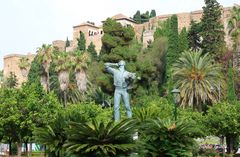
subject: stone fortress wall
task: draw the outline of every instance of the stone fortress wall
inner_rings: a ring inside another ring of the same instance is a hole
[[[149,19],[149,21],[142,24],[138,24],[134,21],[126,16],[122,14],[118,14],[110,18],[117,20],[116,21],[118,22],[125,26],[126,25],[132,25],[135,31],[136,36],[138,40],[140,40],[143,33],[143,45],[145,48],[148,44],[148,41],[153,41],[153,35],[160,22],[164,21],[172,16],[173,14],[160,15]],[[79,38],[80,30],[84,33],[86,40],[86,47],[91,43],[89,42],[93,42],[96,47],[97,52],[99,53],[101,49],[101,45],[102,45],[101,39],[103,35],[102,27],[101,26],[97,26],[91,23],[82,23],[82,24],[75,26],[73,26],[73,42],[72,46],[67,49],[73,50],[77,48],[77,38]],[[198,22],[200,22],[203,12],[203,10],[199,10],[195,11],[182,13],[178,13],[176,14],[178,18],[178,28],[180,32],[185,26],[187,29],[190,27],[190,23],[192,20]],[[232,47],[231,39],[227,32],[227,24],[228,18],[230,14],[230,11],[232,7],[227,7],[223,8],[222,16],[222,20],[221,20],[224,26],[225,36],[225,40],[229,49]]]
[[[166,15],[162,15],[154,17],[149,20],[150,21],[143,24],[134,26],[137,38],[140,38],[142,34],[143,29],[145,29],[144,33],[143,34],[143,46],[146,47],[148,43],[149,40],[153,40],[153,35],[155,31],[159,24],[159,22],[164,21],[172,16],[174,14],[170,14]],[[190,26],[190,23],[192,20],[196,22],[200,22],[203,12],[202,10],[199,10],[188,13],[180,13],[176,14],[178,18],[178,27],[179,33],[185,26],[188,30]],[[228,19],[230,15],[231,9],[233,7],[224,7],[222,13],[222,17],[221,21],[224,27],[225,35],[225,40],[228,48],[231,49],[232,45],[231,38],[228,34],[227,27]]]
[[[153,35],[160,22],[165,20],[172,16],[173,14],[160,15],[149,19],[149,21],[142,24],[138,24],[134,21],[126,16],[122,14],[118,14],[110,18],[115,19],[115,20],[125,26],[130,24],[134,28],[137,39],[140,40],[143,34],[143,46],[146,47],[149,41],[154,41]],[[104,33],[101,26],[96,26],[94,23],[88,22],[75,26],[73,26],[73,38],[70,42],[70,46],[66,48],[67,52],[75,50],[77,47],[77,40],[79,37],[80,31],[84,33],[86,40],[86,49],[92,41],[95,46],[98,55],[101,49],[102,43],[101,39]],[[14,72],[19,80],[19,85],[27,79],[21,76],[21,72],[18,66],[19,59],[24,55],[12,54],[4,57],[4,76],[9,76],[10,72]],[[194,11],[187,13],[180,13],[176,14],[178,18],[178,29],[180,32],[183,27],[189,28],[191,20],[198,22],[200,21],[203,13],[202,9],[201,10]],[[232,46],[231,39],[227,32],[227,23],[230,13],[231,7],[224,7],[222,15],[222,22],[224,26],[225,35],[225,39],[229,50]],[[65,50],[65,41],[61,40],[56,40],[52,42],[53,46],[58,48],[61,52]],[[32,61],[35,55],[26,55]]]
[[[29,63],[31,63],[35,56],[36,55],[30,54],[25,55],[15,54],[12,54],[4,56],[4,66],[3,73],[4,77],[9,77],[9,76],[11,72],[15,74],[17,79],[17,83],[19,87],[23,82],[25,82],[27,80],[27,76],[24,76],[22,73],[20,68],[19,67],[19,60],[23,57],[27,57],[29,59]],[[29,71],[30,66],[27,70]]]

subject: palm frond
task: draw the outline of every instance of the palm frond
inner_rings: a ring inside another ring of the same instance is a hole
[[[125,155],[135,148],[135,145],[133,141],[132,136],[135,130],[135,121],[127,119],[120,122],[116,124],[112,121],[111,121],[106,124],[103,122],[98,122],[94,119],[91,124],[84,123],[80,123],[70,122],[70,127],[66,130],[68,134],[68,142],[64,145],[69,153],[88,156],[99,154],[101,156],[113,156],[119,154]]]
[[[181,57],[177,61],[173,66],[172,70],[173,74],[173,79],[175,83],[175,87],[180,89],[181,93],[180,92],[181,100],[181,106],[185,107],[188,106],[194,107],[198,107],[207,102],[212,102],[212,103],[217,101],[219,97],[218,92],[224,88],[224,81],[222,72],[222,67],[218,64],[214,63],[214,62],[208,54],[202,55],[200,51],[193,51],[189,50],[182,53]]]

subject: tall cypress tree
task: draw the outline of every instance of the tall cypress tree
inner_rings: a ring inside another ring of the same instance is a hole
[[[170,19],[170,30],[168,40],[169,46],[167,54],[167,64],[169,69],[175,61],[179,56],[179,46],[177,45],[179,45],[178,41],[179,43],[178,30],[178,20],[176,15],[173,15]]]
[[[151,10],[150,17],[151,18],[156,16],[156,11],[155,10]]]
[[[166,75],[167,73],[165,80],[166,80],[166,84],[163,85],[166,86],[162,88],[165,90],[167,90],[168,96],[169,101],[172,101],[172,97],[170,93],[170,91],[174,88],[173,86],[171,70],[173,63],[178,59],[180,54],[179,49],[179,44],[178,27],[178,19],[176,15],[172,15],[170,19],[169,24],[170,29],[168,33],[168,49],[166,57],[167,62],[166,67]]]
[[[68,40],[68,36],[65,42],[65,50],[66,52],[66,48],[70,46],[70,41]]]
[[[215,0],[205,0],[206,7],[205,5],[203,8],[203,15],[201,21],[202,30],[201,35],[203,39],[202,44],[203,54],[209,53],[213,56],[215,60],[219,60],[221,54],[223,53],[224,49],[225,46],[223,25],[221,23],[221,12],[222,10],[219,3]]]
[[[150,11],[146,11],[146,13],[141,14],[141,23],[148,22],[150,17],[149,12]]]
[[[179,37],[179,51],[180,53],[188,49],[189,47],[188,38],[188,34],[185,26],[181,31]]]
[[[65,43],[65,47],[69,47],[70,45],[70,41],[68,40],[68,36]]]
[[[97,58],[97,53],[95,48],[95,44],[94,46],[93,42],[91,42],[88,47],[87,50],[90,54],[91,56],[91,57],[92,60],[96,60]]]
[[[86,49],[86,41],[84,33],[81,31],[80,32],[80,37],[77,39],[78,43],[78,50],[83,51],[87,50]]]
[[[189,47],[194,50],[199,50],[201,47],[200,33],[201,31],[201,23],[196,23],[195,21],[191,21],[190,26],[190,30],[189,28],[188,35]]]
[[[137,14],[134,14],[133,19],[134,20],[139,24],[141,23],[141,14],[139,10],[135,13]]]

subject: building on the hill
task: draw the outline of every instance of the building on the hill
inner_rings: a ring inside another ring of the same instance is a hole
[[[77,49],[77,40],[80,35],[80,31],[84,33],[86,41],[86,49],[91,42],[93,43],[98,54],[99,54],[101,49],[102,43],[101,39],[104,34],[102,26],[97,26],[92,22],[87,22],[79,25],[73,26],[73,38],[70,42],[70,46],[65,48],[66,44],[65,41],[59,40],[52,41],[52,45],[57,48],[61,51],[73,51]],[[110,18],[112,18],[124,26],[131,25],[134,29],[136,37],[140,42],[142,36],[143,38],[143,46],[146,48],[149,42],[154,40],[153,36],[156,29],[159,25],[159,22],[164,21],[172,16],[174,14],[160,15],[149,19],[149,21],[141,24],[136,23],[134,20],[122,14],[118,14]],[[14,72],[16,74],[20,84],[27,79],[21,76],[20,70],[18,67],[18,61],[22,55],[12,54],[13,55],[8,55],[4,57],[4,77],[8,76],[10,72]],[[186,13],[177,13],[178,21],[178,29],[180,32],[183,27],[189,28],[191,20],[198,22],[200,22],[201,18],[203,14],[203,10],[199,10]],[[225,40],[228,48],[231,49],[232,47],[231,37],[228,35],[227,26],[228,20],[232,7],[224,7],[222,13],[222,23],[224,27],[225,35]],[[33,56],[31,54],[29,59],[32,60]]]
[[[84,33],[86,41],[86,49],[90,44],[92,42],[93,42],[95,46],[96,51],[99,52],[100,52],[102,44],[101,39],[103,35],[103,31],[101,27],[102,26],[95,26],[95,24],[91,22],[87,22],[76,26],[73,26],[73,42],[72,47],[73,50],[77,48],[78,41],[76,40],[79,38],[80,34],[80,32]]]
[[[134,27],[137,23],[135,22],[137,21],[132,20],[134,19],[129,18],[126,16],[122,14],[117,14],[111,17],[111,19],[113,19],[120,23],[121,23],[122,26],[126,26],[130,25]]]

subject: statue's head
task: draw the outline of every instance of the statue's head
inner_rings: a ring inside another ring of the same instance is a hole
[[[125,64],[125,61],[121,60],[122,61],[119,61],[118,65],[121,66],[125,66],[126,62]]]

